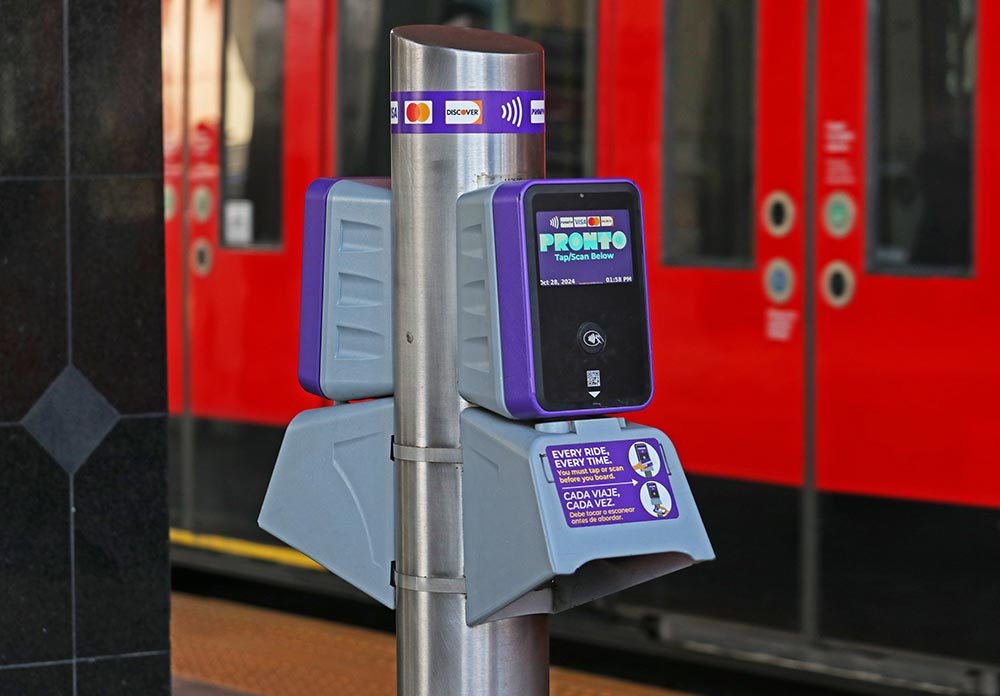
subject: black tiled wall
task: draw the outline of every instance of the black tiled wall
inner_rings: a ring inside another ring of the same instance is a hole
[[[169,589],[166,499],[166,420],[160,44],[160,0],[0,0],[0,694],[71,696],[169,695]]]

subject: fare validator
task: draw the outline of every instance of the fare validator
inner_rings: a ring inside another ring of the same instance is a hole
[[[467,690],[467,674],[482,674],[494,686],[519,671],[524,680],[503,693],[544,693],[546,670],[530,661],[542,652],[521,649],[522,639],[541,640],[545,621],[508,619],[555,613],[715,557],[674,445],[664,433],[621,417],[650,403],[653,391],[641,197],[635,184],[625,179],[544,180],[519,177],[544,176],[545,112],[542,48],[533,42],[466,28],[419,26],[396,28],[390,35],[392,84],[388,108],[393,179],[316,179],[305,195],[299,369],[303,389],[340,403],[299,413],[287,428],[258,521],[261,527],[385,605],[400,608],[401,692],[418,683],[418,692]],[[440,652],[415,638],[427,621],[462,650]],[[400,542],[433,526],[440,544],[413,545]],[[504,620],[485,633],[467,628]],[[427,665],[435,666],[435,681],[423,683]],[[503,649],[485,644],[499,634]]]
[[[459,394],[480,408],[466,409],[461,416],[466,572],[468,583],[481,591],[468,593],[467,612],[474,622],[513,611],[531,611],[541,587],[550,611],[558,611],[715,556],[673,445],[663,432],[610,416],[645,408],[653,396],[649,313],[640,191],[632,181],[621,179],[509,181],[463,194],[456,203]]]
[[[711,558],[715,555],[672,442],[661,430],[626,422],[620,415],[648,406],[654,394],[641,195],[634,182],[623,179],[506,181],[463,194],[456,202],[458,391],[473,407],[461,412],[461,460],[466,619],[470,625],[531,613],[554,613]],[[299,379],[306,391],[337,401],[372,400],[304,411],[288,427],[260,517],[262,527],[391,608],[395,606],[394,584],[396,487],[393,434],[392,194],[389,180],[320,179],[306,194],[299,364]]]
[[[459,390],[463,398],[507,417],[532,420],[616,413],[641,409],[650,402],[653,390],[641,201],[637,187],[628,180],[536,180],[504,183],[465,194],[458,200]]]

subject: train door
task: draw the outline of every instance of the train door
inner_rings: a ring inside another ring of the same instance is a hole
[[[178,211],[168,219],[170,383],[175,504],[182,527],[201,531],[258,533],[254,522],[274,459],[246,454],[277,449],[283,428],[295,413],[322,403],[299,388],[296,377],[303,192],[312,178],[333,173],[334,1],[315,0],[165,0],[164,42],[187,42],[164,66],[165,81],[183,82],[183,97],[173,96],[183,114],[184,158],[180,182],[167,177],[167,196],[176,195]]]
[[[720,560],[670,579],[670,596],[690,611],[790,628],[798,624],[799,486],[803,481],[804,309],[805,3],[738,0],[645,0],[632,3],[601,3],[598,30],[596,155],[598,176],[633,176],[643,190],[654,353],[655,399],[640,419],[670,432],[688,469],[694,473],[696,492]],[[653,583],[637,601],[663,603],[666,584]],[[748,528],[755,531],[752,544],[744,535]]]
[[[1000,214],[996,203],[1000,169],[1000,6],[990,0],[820,0],[817,5],[815,152],[815,342],[816,483],[820,492],[820,629],[825,636],[983,660],[997,660],[1000,640],[994,628],[1000,619],[1000,474],[992,451],[1000,418],[997,348],[1000,343]]]
[[[657,395],[643,419],[673,434],[720,559],[641,590],[633,600],[691,613],[799,631],[808,639],[825,637],[976,659],[993,659],[1000,651],[993,627],[1000,618],[1000,482],[989,445],[1000,411],[994,396],[1000,384],[995,353],[1000,296],[996,232],[1000,217],[991,202],[998,175],[1000,71],[1000,7],[986,0],[649,0],[627,4],[601,3],[597,76],[597,173],[636,177],[644,193]]]

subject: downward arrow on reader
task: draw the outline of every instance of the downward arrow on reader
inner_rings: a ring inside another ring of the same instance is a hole
[[[600,393],[600,391],[590,391],[589,393],[595,400]]]

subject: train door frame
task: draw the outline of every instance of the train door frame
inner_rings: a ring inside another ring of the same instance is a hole
[[[259,480],[262,496],[274,457],[260,457],[261,467],[245,460],[234,445],[241,442],[275,453],[289,413],[325,403],[299,389],[296,378],[298,304],[302,225],[301,194],[311,179],[333,173],[335,154],[336,36],[337,0],[288,0],[283,4],[285,37],[297,38],[283,41],[281,159],[281,244],[227,248],[221,237],[220,210],[224,51],[224,17],[229,3],[216,0],[164,0],[164,29],[170,36],[172,80],[180,66],[183,145],[177,183],[176,216],[166,235],[168,299],[171,506],[176,532],[225,532],[268,540],[255,526],[257,496],[226,493],[246,479]],[[209,73],[196,76],[197,64],[208,65]],[[232,329],[233,317],[244,323]],[[233,515],[219,513],[234,506]],[[176,54],[181,44],[182,61]]]

